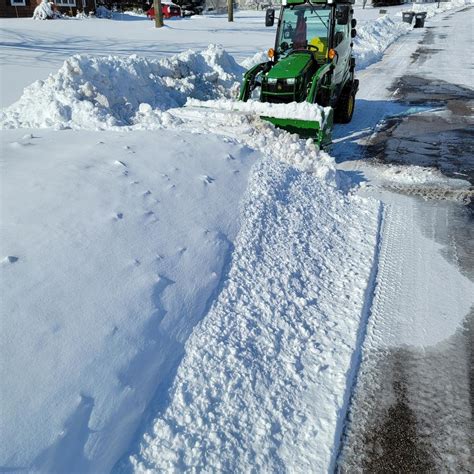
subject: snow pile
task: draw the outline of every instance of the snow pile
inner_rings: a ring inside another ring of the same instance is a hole
[[[254,56],[249,57],[240,62],[240,65],[246,69],[247,70],[251,69],[254,66],[261,63],[269,61],[267,51],[262,51],[254,54]]]
[[[363,69],[371,64],[380,60],[385,50],[399,37],[412,29],[411,25],[395,20],[388,15],[384,15],[371,22],[366,23],[357,29],[357,36],[353,39],[354,47],[354,54],[356,58],[356,64],[358,69]]]
[[[306,102],[300,103],[295,102],[283,104],[262,103],[258,101],[252,100],[245,102],[238,102],[224,99],[207,101],[203,102],[195,99],[188,99],[186,106],[213,108],[231,112],[238,112],[278,118],[287,118],[300,120],[317,121],[323,124],[330,111],[330,107],[325,108],[315,104],[311,104]]]
[[[184,105],[188,97],[194,97],[202,100],[226,97],[236,94],[243,69],[220,47],[212,45],[202,52],[188,51],[169,58],[153,60],[131,56],[127,58],[115,57],[97,57],[76,55],[67,60],[58,72],[49,76],[45,81],[38,81],[26,88],[20,100],[0,113],[0,127],[5,128],[29,127],[34,128],[67,128],[106,129],[116,126],[132,125],[141,104],[147,104],[153,109],[160,111]]]
[[[419,11],[423,12],[427,12],[427,18],[430,18],[436,15],[447,11],[453,9],[462,7],[466,5],[470,5],[474,2],[471,0],[449,0],[449,1],[435,2],[430,4],[422,3],[415,3],[406,11],[413,11],[417,12]]]
[[[367,292],[372,291],[369,281],[376,243],[378,219],[378,203],[344,195],[309,173],[303,173],[280,161],[265,159],[254,167],[242,208],[242,226],[235,244],[230,272],[224,288],[205,319],[194,331],[186,346],[186,353],[173,384],[170,406],[155,420],[152,432],[145,436],[140,453],[130,458],[135,470],[140,473],[189,471],[230,472],[329,472],[334,467],[349,391],[354,375],[353,357],[359,346],[358,330],[365,317],[364,302]]]

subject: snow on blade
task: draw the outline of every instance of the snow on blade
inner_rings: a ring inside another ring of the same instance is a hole
[[[235,244],[230,274],[223,290],[205,319],[194,331],[186,346],[186,354],[175,379],[168,408],[155,420],[152,432],[144,437],[140,453],[131,458],[135,471],[141,473],[204,470],[211,472],[327,472],[333,468],[342,428],[340,413],[344,413],[348,398],[347,389],[354,375],[351,359],[357,348],[358,329],[365,316],[363,307],[373,260],[377,233],[378,203],[353,196],[344,196],[314,176],[277,161],[266,159],[254,166],[242,211],[242,226]]]
[[[132,125],[141,105],[156,110],[156,120],[161,121],[170,118],[160,112],[173,107],[181,107],[189,96],[203,100],[230,96],[236,92],[243,69],[220,47],[212,45],[202,52],[190,51],[159,60],[153,60],[132,56],[125,58],[112,56],[100,57],[77,55],[67,60],[56,74],[52,74],[44,81],[38,81],[27,87],[19,101],[0,112],[0,127],[4,129],[25,127],[40,128],[109,129],[116,126]]]
[[[263,103],[258,101],[252,100],[245,102],[235,101],[223,99],[219,100],[201,101],[194,99],[188,99],[186,106],[212,108],[226,111],[247,113],[264,116],[323,122],[330,109],[329,107],[325,108],[318,105],[305,102],[299,103],[295,102],[282,104]]]

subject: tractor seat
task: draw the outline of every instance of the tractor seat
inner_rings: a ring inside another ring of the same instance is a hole
[[[311,47],[311,51],[312,51],[315,58],[315,59],[325,61],[328,57],[328,43],[327,38],[315,37],[314,37],[309,41],[308,45],[311,45],[319,49],[317,51]]]

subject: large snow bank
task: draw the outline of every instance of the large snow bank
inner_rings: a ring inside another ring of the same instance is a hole
[[[385,50],[401,36],[405,34],[411,30],[414,26],[407,23],[402,22],[402,13],[398,12],[393,15],[386,14],[372,21],[365,21],[362,25],[357,27],[357,35],[354,39],[354,54],[356,58],[356,64],[358,69],[362,69],[380,60]],[[472,3],[471,0],[451,0],[453,1],[441,2],[438,7],[438,2],[429,4],[424,3],[420,4],[413,4],[404,9],[411,11],[422,11],[427,12],[427,17],[430,18],[440,13]]]
[[[445,1],[429,3],[415,3],[405,10],[418,11],[422,11],[427,13],[427,17],[430,18],[440,13],[443,13],[452,9],[463,7],[463,6],[472,4],[474,0],[448,0],[450,1]]]
[[[156,110],[163,111],[169,108],[183,106],[189,96],[203,100],[232,96],[236,94],[243,68],[237,64],[233,58],[218,46],[211,45],[202,52],[188,51],[169,58],[153,60],[132,56],[127,58],[115,57],[97,57],[76,55],[67,60],[56,74],[52,74],[44,81],[38,81],[27,87],[19,101],[0,112],[0,128],[43,128],[108,129],[115,126],[132,125],[142,102]]]
[[[356,58],[356,64],[359,69],[365,68],[371,64],[380,60],[384,52],[397,38],[411,30],[413,28],[409,24],[398,21],[387,15],[384,15],[371,22],[366,23],[357,29],[357,36],[353,39],[354,47],[354,54]]]

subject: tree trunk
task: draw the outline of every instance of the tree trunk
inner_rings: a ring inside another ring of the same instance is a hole
[[[162,9],[161,0],[154,0],[153,6],[154,4],[155,18],[155,28],[159,28],[163,27],[163,16]]]

